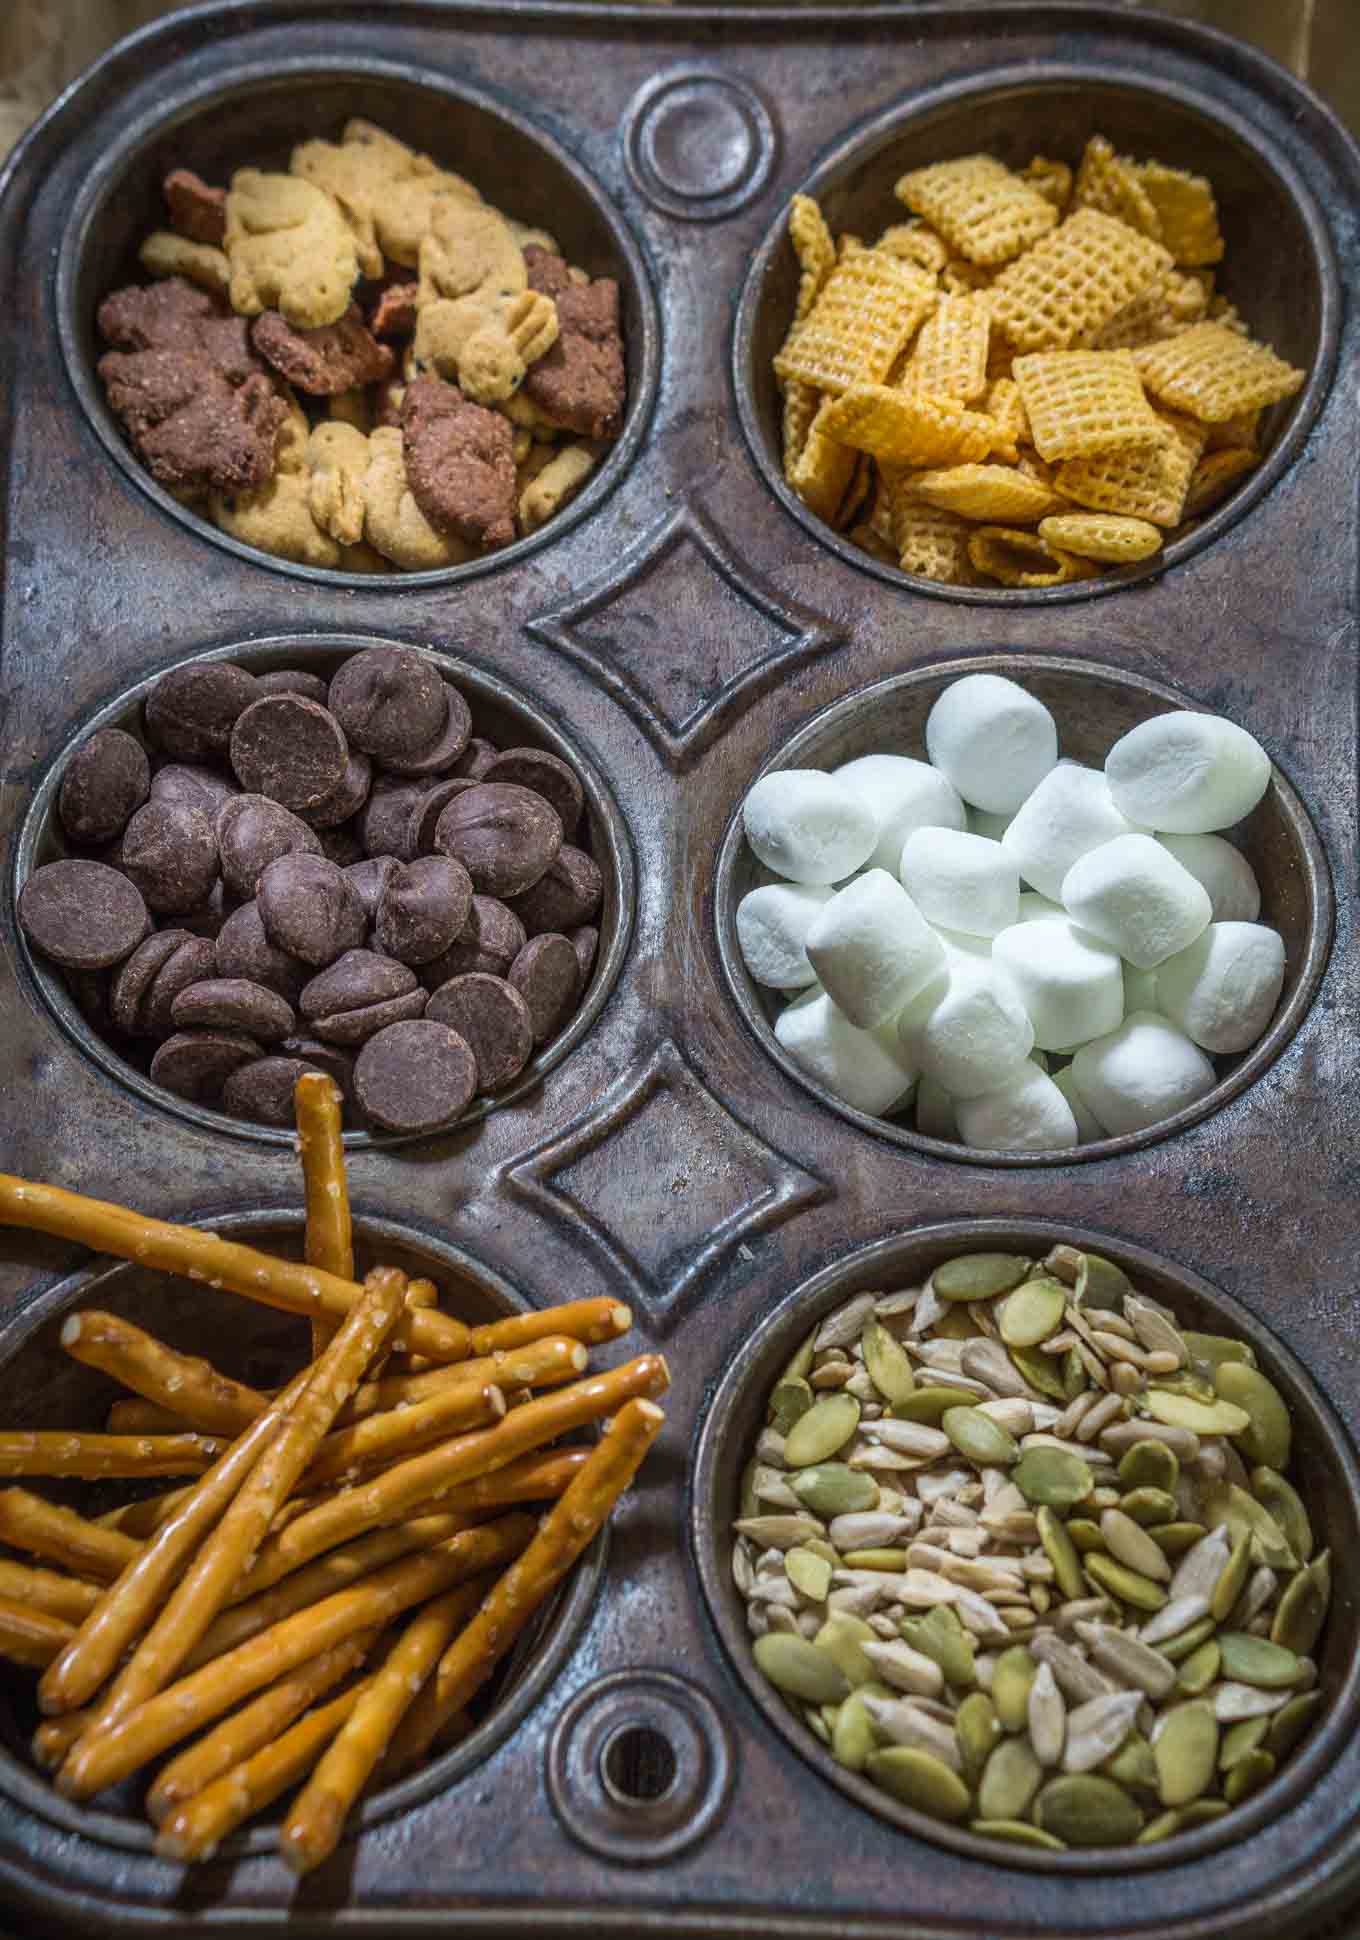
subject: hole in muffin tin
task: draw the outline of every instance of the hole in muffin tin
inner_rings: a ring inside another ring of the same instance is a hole
[[[1188,1269],[1111,1236],[1047,1220],[961,1219],[919,1228],[863,1247],[823,1270],[781,1301],[729,1357],[700,1429],[691,1500],[691,1538],[707,1607],[736,1674],[749,1699],[809,1764],[854,1801],[910,1832],[971,1858],[1061,1875],[1141,1871],[1189,1862],[1267,1829],[1313,1785],[1353,1736],[1360,1713],[1360,1658],[1356,1651],[1355,1615],[1360,1594],[1360,1470],[1352,1445],[1327,1399],[1292,1353],[1239,1303]],[[1330,1613],[1317,1668],[1326,1703],[1321,1717],[1269,1784],[1216,1822],[1149,1846],[1041,1852],[987,1838],[919,1813],[837,1762],[755,1667],[743,1601],[732,1578],[732,1534],[743,1467],[754,1449],[771,1389],[796,1348],[818,1322],[859,1292],[914,1287],[945,1259],[966,1251],[1015,1250],[1038,1258],[1060,1241],[1101,1253],[1123,1268],[1136,1287],[1171,1307],[1183,1327],[1238,1336],[1252,1344],[1262,1372],[1281,1389],[1294,1419],[1294,1445],[1290,1471],[1318,1533],[1317,1550],[1331,1547],[1334,1573]]]
[[[603,903],[595,921],[600,934],[596,958],[582,1001],[564,1029],[538,1050],[512,1085],[489,1095],[478,1094],[461,1117],[434,1131],[400,1135],[354,1130],[344,1133],[347,1147],[394,1146],[468,1130],[494,1109],[521,1101],[583,1039],[605,1004],[628,950],[635,906],[635,872],[631,842],[621,811],[596,768],[536,703],[496,677],[432,649],[421,649],[462,692],[471,709],[473,734],[484,734],[500,747],[533,746],[547,749],[568,763],[583,785],[585,808],[579,845],[588,848],[604,875]],[[158,1084],[90,1026],[59,971],[34,953],[15,917],[15,930],[21,959],[46,1004],[66,1033],[103,1071],[150,1102],[211,1131],[284,1146],[294,1143],[291,1131],[228,1115],[181,1098]],[[56,811],[63,772],[75,751],[100,729],[119,726],[143,740],[142,703],[168,668],[159,669],[94,714],[62,749],[39,784],[16,845],[11,895],[15,900],[34,869],[74,850],[67,843]],[[373,635],[323,635],[272,638],[212,649],[170,664],[176,666],[227,659],[257,674],[284,668],[304,668],[328,678],[351,653],[399,643]]]
[[[893,194],[893,183],[909,169],[983,150],[1018,168],[1037,152],[1076,166],[1089,136],[1104,133],[1118,151],[1206,175],[1214,187],[1226,246],[1215,286],[1237,304],[1253,334],[1310,375],[1299,393],[1267,412],[1262,422],[1263,461],[1196,526],[1146,561],[1058,588],[959,587],[930,580],[876,560],[811,512],[783,478],[780,396],[771,367],[792,319],[800,274],[782,211],[752,263],[741,297],[734,336],[734,381],[742,425],[758,468],[775,496],[819,541],[848,563],[896,586],[964,602],[1055,603],[1114,591],[1188,559],[1227,529],[1269,490],[1297,456],[1327,394],[1338,351],[1342,298],[1330,237],[1313,195],[1266,134],[1207,97],[1177,85],[1116,82],[1101,70],[1043,63],[943,85],[880,115],[839,143],[799,189],[819,201],[834,237],[846,231],[869,239],[910,214]]]
[[[71,1275],[36,1299],[0,1335],[0,1374],[6,1394],[6,1422],[17,1429],[102,1428],[108,1404],[124,1392],[116,1382],[70,1358],[59,1346],[60,1321],[76,1307],[99,1307],[129,1318],[181,1350],[205,1356],[220,1370],[254,1385],[273,1385],[289,1376],[310,1352],[306,1321],[223,1294],[206,1298],[202,1287],[128,1263],[104,1260]],[[404,1780],[368,1798],[349,1823],[346,1838],[457,1784],[520,1724],[562,1668],[580,1632],[602,1574],[608,1534],[602,1532],[522,1639],[476,1710],[477,1722],[470,1736]],[[0,1793],[70,1832],[130,1851],[151,1852],[154,1833],[140,1806],[146,1780],[139,1774],[85,1806],[64,1799],[32,1759],[28,1744],[38,1719],[34,1674],[6,1664],[0,1668]],[[380,1262],[435,1279],[444,1310],[477,1324],[527,1310],[531,1304],[506,1280],[453,1245],[386,1220],[355,1216],[355,1244],[360,1274]],[[301,1258],[304,1214],[273,1210],[204,1218],[212,1230],[280,1255]],[[48,1482],[34,1484],[41,1493],[97,1516],[138,1493],[136,1483]],[[223,1844],[219,1859],[270,1852],[286,1802]],[[174,1484],[163,1480],[139,1492],[153,1493]]]
[[[1260,921],[1280,931],[1286,950],[1285,984],[1270,1026],[1253,1047],[1236,1057],[1211,1057],[1220,1080],[1201,1100],[1143,1130],[1050,1152],[999,1152],[931,1138],[914,1131],[910,1102],[901,1118],[873,1116],[846,1104],[799,1067],[774,1038],[773,1023],[783,1007],[781,994],[757,984],[746,969],[736,936],[736,907],[750,888],[778,879],[758,862],[745,840],[739,802],[720,847],[715,877],[715,917],[722,968],[743,1017],[769,1055],[825,1106],[892,1143],[943,1158],[983,1165],[1040,1166],[1116,1156],[1176,1134],[1223,1107],[1255,1081],[1284,1050],[1308,1011],[1325,971],[1333,930],[1333,891],[1325,852],[1301,798],[1276,766],[1265,798],[1231,835],[1251,861],[1262,890]],[[932,705],[947,686],[964,675],[988,671],[1014,680],[1049,707],[1056,721],[1060,755],[1099,768],[1114,741],[1139,723],[1171,709],[1197,707],[1193,697],[1137,675],[1062,658],[992,653],[895,676],[844,697],[808,721],[758,773],[798,767],[831,770],[866,753],[896,753],[925,759],[925,721]]]
[[[626,225],[595,182],[549,133],[504,103],[423,71],[373,59],[331,69],[308,61],[244,67],[228,80],[186,89],[133,124],[98,162],[76,199],[57,262],[57,322],[67,373],[96,434],[124,472],[172,518],[239,557],[315,582],[379,589],[458,582],[516,562],[576,525],[614,489],[639,448],[658,383],[660,340],[656,303],[641,256]],[[115,288],[150,280],[137,261],[137,247],[149,231],[169,226],[160,185],[171,168],[190,167],[211,183],[225,185],[235,167],[286,168],[292,147],[309,138],[337,139],[350,116],[374,121],[476,185],[487,200],[524,225],[548,229],[574,265],[619,280],[628,393],[622,430],[599,469],[578,495],[539,531],[459,567],[365,575],[303,565],[246,545],[176,499],[149,474],[108,405],[94,365],[105,348],[94,326],[98,305]]]

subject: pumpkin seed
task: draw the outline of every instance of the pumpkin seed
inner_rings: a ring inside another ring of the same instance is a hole
[[[1100,1308],[1118,1309],[1128,1295],[1133,1293],[1132,1284],[1121,1268],[1104,1256],[1089,1252],[1082,1255],[1083,1266],[1079,1274],[1076,1288],[1077,1302]]]
[[[1009,1351],[1014,1364],[1029,1386],[1057,1403],[1066,1401],[1067,1397],[1060,1366],[1056,1365],[1054,1358],[1034,1348],[1012,1346]]]
[[[1006,1466],[1015,1461],[1019,1454],[1018,1444],[1006,1430],[974,1407],[964,1406],[947,1410],[942,1418],[941,1427],[956,1449],[969,1460],[980,1466]]]
[[[865,1620],[847,1611],[833,1611],[819,1629],[813,1641],[815,1647],[830,1658],[850,1688],[862,1687],[875,1680],[874,1666],[864,1652],[863,1644],[877,1641],[876,1633]]]
[[[828,1745],[831,1741],[831,1731],[820,1708],[805,1705],[802,1712],[804,1720],[819,1739]]]
[[[1279,1761],[1284,1758],[1300,1740],[1322,1702],[1321,1693],[1315,1689],[1292,1698],[1270,1721],[1265,1745]]]
[[[1136,1523],[1149,1528],[1174,1520],[1176,1513],[1176,1498],[1171,1492],[1154,1487],[1146,1486],[1124,1492],[1120,1500],[1120,1510]]]
[[[1203,1695],[1218,1677],[1221,1663],[1221,1650],[1217,1640],[1211,1638],[1191,1653],[1182,1663],[1177,1679],[1177,1689],[1183,1697],[1191,1698]]]
[[[1206,1533],[1204,1525],[1196,1522],[1175,1521],[1150,1527],[1148,1532],[1163,1553],[1173,1558],[1181,1557],[1202,1540]]]
[[[1082,1458],[1065,1450],[1043,1445],[1028,1447],[1012,1471],[1011,1479],[1029,1501],[1058,1509],[1069,1509],[1087,1500],[1094,1486],[1091,1468]]]
[[[1085,1574],[1096,1589],[1108,1592],[1136,1609],[1155,1612],[1163,1608],[1167,1599],[1164,1591],[1151,1579],[1123,1565],[1107,1555],[1092,1552],[1084,1564]]]
[[[1182,1828],[1189,1831],[1200,1825],[1210,1823],[1224,1816],[1230,1808],[1223,1800],[1215,1798],[1201,1798],[1194,1801],[1182,1810]]]
[[[1151,1744],[1138,1730],[1131,1730],[1121,1747],[1103,1766],[1104,1774],[1126,1788],[1155,1795],[1158,1788],[1158,1776]]]
[[[962,1779],[938,1758],[918,1749],[895,1746],[869,1754],[866,1763],[867,1774],[885,1790],[904,1803],[932,1816],[955,1822],[967,1815],[970,1805],[970,1794]]]
[[[880,1489],[873,1477],[839,1462],[825,1461],[802,1468],[791,1477],[791,1486],[802,1503],[817,1516],[827,1519],[844,1514],[874,1510],[878,1505]]]
[[[1222,1736],[1219,1757],[1219,1770],[1226,1772],[1243,1757],[1261,1748],[1272,1726],[1272,1721],[1267,1715],[1243,1720],[1229,1726]]]
[[[785,1695],[813,1704],[837,1703],[848,1695],[850,1687],[847,1678],[827,1651],[796,1634],[772,1632],[756,1640],[752,1652],[757,1666],[775,1687]]]
[[[1036,1518],[1037,1532],[1044,1551],[1053,1567],[1056,1582],[1063,1596],[1069,1599],[1079,1598],[1085,1594],[1085,1583],[1077,1551],[1064,1524],[1051,1507],[1044,1505],[1039,1508]]]
[[[1223,1673],[1227,1678],[1267,1690],[1289,1689],[1296,1683],[1301,1668],[1298,1656],[1291,1650],[1249,1633],[1228,1631],[1220,1633],[1218,1641],[1222,1656]]]
[[[1173,1356],[1175,1365],[1185,1364],[1189,1356],[1179,1329],[1152,1303],[1130,1292],[1123,1304],[1125,1316],[1132,1326],[1140,1346],[1148,1353],[1163,1353]]]
[[[1147,1532],[1121,1508],[1104,1510],[1100,1526],[1106,1549],[1117,1562],[1156,1582],[1169,1582],[1171,1574],[1170,1564]]]
[[[924,1616],[904,1619],[900,1627],[903,1640],[916,1650],[934,1659],[939,1666],[948,1684],[956,1688],[971,1687],[976,1679],[973,1638],[963,1627],[951,1606],[941,1603]]]
[[[1212,1707],[1201,1702],[1179,1705],[1169,1713],[1152,1747],[1159,1780],[1159,1796],[1163,1805],[1173,1808],[1188,1805],[1205,1791],[1214,1776],[1218,1755],[1219,1729]]]
[[[786,1465],[793,1470],[828,1461],[854,1436],[860,1420],[861,1404],[852,1396],[841,1391],[824,1395],[796,1422],[785,1438],[784,1453]]]
[[[971,1391],[937,1384],[919,1386],[909,1396],[892,1404],[894,1418],[921,1425],[936,1426],[946,1411],[956,1407],[969,1405],[975,1398]]]
[[[951,1340],[962,1341],[975,1337],[975,1324],[967,1304],[961,1303],[944,1307],[938,1319],[933,1323],[932,1332],[936,1340]]]
[[[1104,1550],[1104,1539],[1098,1523],[1088,1518],[1071,1518],[1066,1525],[1067,1533],[1078,1552],[1083,1554]]]
[[[1250,1531],[1252,1539],[1251,1553],[1253,1562],[1278,1570],[1292,1570],[1298,1567],[1299,1561],[1280,1526],[1265,1508],[1246,1490],[1231,1482],[1227,1490],[1228,1499],[1227,1520],[1235,1535],[1242,1526]]]
[[[1161,1814],[1144,1827],[1135,1843],[1146,1845],[1159,1842],[1171,1836],[1180,1829],[1184,1821],[1184,1813],[1177,1811],[1168,1811]]]
[[[929,1283],[942,1301],[971,1301],[994,1298],[1009,1292],[1021,1283],[1031,1263],[1021,1256],[996,1252],[981,1252],[956,1257],[936,1268]]]
[[[738,1516],[742,1519],[748,1519],[758,1514],[760,1505],[756,1490],[757,1473],[761,1464],[753,1457],[743,1469],[739,1487]]]
[[[1213,1618],[1207,1616],[1160,1644],[1161,1651],[1172,1663],[1178,1665],[1186,1660],[1215,1634],[1216,1627]]]
[[[1002,1726],[1009,1732],[1020,1732],[1026,1729],[1029,1692],[1038,1670],[1038,1663],[1025,1646],[1016,1646],[1003,1651],[995,1663],[991,1688],[991,1697]]]
[[[1237,1805],[1249,1797],[1270,1779],[1276,1768],[1276,1758],[1269,1751],[1255,1750],[1238,1760],[1225,1777],[1223,1788],[1225,1798],[1230,1805]]]
[[[1010,1348],[1033,1348],[1058,1330],[1062,1321],[1069,1292],[1058,1280],[1044,1277],[1026,1281],[1002,1301],[997,1314],[997,1323],[1002,1341]]]
[[[801,1594],[813,1602],[823,1602],[831,1586],[832,1567],[825,1559],[805,1547],[796,1547],[785,1552],[785,1568],[788,1579]]]
[[[987,1761],[978,1786],[978,1815],[984,1818],[1014,1819],[1023,1817],[1043,1779],[1043,1769],[1026,1737],[1011,1735],[997,1744]]]
[[[1070,1402],[1087,1387],[1087,1374],[1085,1366],[1080,1355],[1075,1347],[1071,1347],[1064,1354],[1062,1364],[1064,1398]]]
[[[1315,1544],[1311,1523],[1301,1498],[1291,1484],[1273,1468],[1267,1465],[1258,1465],[1251,1473],[1251,1485],[1254,1495],[1279,1526],[1300,1561],[1305,1564],[1312,1556]]]
[[[1035,1800],[1035,1818],[1040,1827],[1072,1846],[1085,1847],[1131,1843],[1136,1838],[1144,1823],[1141,1811],[1123,1788],[1111,1779],[1093,1774],[1065,1775],[1048,1781]]]
[[[1187,1330],[1182,1335],[1192,1362],[1200,1369],[1212,1375],[1220,1365],[1228,1363],[1242,1364],[1255,1368],[1256,1358],[1254,1350],[1248,1341]]]
[[[864,1769],[869,1757],[878,1745],[878,1737],[866,1707],[863,1690],[854,1690],[838,1709],[831,1739],[832,1756],[849,1770],[859,1772]]]
[[[976,1819],[970,1822],[970,1830],[981,1835],[1031,1847],[1065,1851],[1064,1841],[1023,1820],[1001,1819]]]
[[[1281,1596],[1270,1631],[1270,1640],[1302,1656],[1312,1651],[1319,1637],[1329,1603],[1329,1572],[1325,1567],[1325,1554],[1294,1576]]]
[[[874,1318],[865,1326],[861,1341],[865,1367],[874,1385],[891,1405],[908,1399],[915,1390],[916,1384],[909,1357],[901,1345],[881,1322]]]
[[[1144,1398],[1145,1407],[1152,1418],[1167,1425],[1183,1428],[1202,1436],[1239,1435],[1250,1426],[1251,1418],[1244,1409],[1224,1400],[1212,1403],[1160,1387],[1149,1388]]]
[[[1169,1494],[1174,1491],[1179,1472],[1179,1463],[1175,1454],[1165,1443],[1151,1439],[1146,1439],[1134,1443],[1121,1457],[1117,1471],[1119,1480],[1126,1490],[1149,1488],[1161,1490]]]
[[[955,1729],[962,1771],[970,1784],[975,1786],[991,1753],[1001,1736],[1002,1729],[993,1701],[986,1693],[976,1690],[967,1696],[958,1707],[955,1718]]]
[[[781,1385],[786,1382],[805,1378],[811,1370],[815,1355],[818,1330],[814,1329],[803,1341],[790,1358],[782,1372],[776,1385]]]
[[[1247,1416],[1247,1424],[1237,1434],[1243,1455],[1251,1463],[1282,1471],[1288,1464],[1292,1439],[1292,1424],[1288,1408],[1278,1389],[1258,1369],[1226,1361],[1215,1369],[1215,1387],[1223,1402],[1241,1409]]]
[[[780,1383],[773,1391],[770,1401],[770,1421],[779,1433],[786,1435],[795,1422],[813,1405],[813,1392],[807,1381],[801,1378],[794,1378]]]

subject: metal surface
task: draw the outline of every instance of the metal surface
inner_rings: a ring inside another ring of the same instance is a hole
[[[449,1241],[538,1301],[605,1289],[633,1302],[640,1338],[665,1347],[675,1376],[666,1430],[614,1527],[608,1576],[568,1661],[510,1737],[458,1782],[382,1819],[300,1888],[267,1852],[183,1873],[13,1806],[0,1814],[0,1900],[24,1931],[444,1934],[655,1934],[937,1940],[1241,1939],[1316,1932],[1360,1891],[1360,1741],[1349,1735],[1322,1777],[1247,1839],[1127,1881],[1122,1864],[1060,1879],[944,1851],[844,1796],[752,1701],[709,1619],[685,1533],[692,1450],[711,1392],[757,1326],[797,1286],[877,1240],[964,1218],[1071,1223],[1223,1289],[1282,1339],[1345,1422],[1358,1413],[1360,1338],[1351,1284],[1360,1243],[1356,941],[1356,318],[1340,301],[1332,264],[1355,262],[1360,161],[1318,100],[1240,44],[1125,8],[1003,4],[760,11],[262,1],[183,16],[114,51],[15,152],[0,203],[0,280],[9,292],[0,442],[4,474],[0,1145],[4,1164],[172,1216],[298,1205],[296,1172],[281,1148],[157,1110],[77,1048],[20,964],[11,893],[17,834],[54,759],[95,711],[175,659],[256,640],[365,633],[429,645],[527,695],[601,777],[622,812],[637,870],[625,961],[593,1025],[537,1086],[448,1137],[352,1154],[358,1210]],[[1335,893],[1335,933],[1318,995],[1257,1076],[1210,1114],[1145,1147],[1037,1169],[970,1163],[907,1147],[818,1103],[744,1021],[719,959],[717,854],[747,784],[813,714],[889,676],[995,652],[1050,655],[1161,684],[1244,723],[1276,758],[1301,800]],[[198,110],[275,74],[257,112],[279,138],[291,97],[300,134],[344,73],[377,90],[437,85],[418,137],[498,199],[621,269],[630,297],[631,444],[569,519],[473,574],[353,585],[250,557],[204,535],[114,458],[68,376],[59,324],[84,331],[96,289],[67,241],[110,156],[144,157],[111,206],[117,252],[154,217],[155,125],[174,126],[174,159],[225,155]],[[1093,597],[939,596],[852,557],[791,512],[762,469],[770,389],[755,364],[787,314],[792,262],[770,235],[791,191],[826,169],[831,194],[879,206],[896,151],[883,117],[945,116],[903,129],[903,143],[1033,128],[1014,75],[1070,91],[1045,150],[1073,156],[1086,126],[1071,107],[1072,76],[1102,77],[1114,137],[1151,153],[1180,130],[1195,146],[1166,158],[1226,174],[1230,292],[1284,348],[1318,361],[1262,475],[1166,565]],[[673,1671],[716,1707],[732,1747],[732,1782],[688,1845],[642,1866],[592,1850],[554,1809],[549,1755],[561,1722],[616,1701],[616,1676]],[[0,1296],[16,1311],[74,1264],[70,1248],[10,1233],[0,1239]],[[535,130],[549,138],[543,171],[528,166]]]

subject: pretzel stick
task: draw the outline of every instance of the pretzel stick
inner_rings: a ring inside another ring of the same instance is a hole
[[[166,1408],[134,1396],[117,1399],[110,1403],[104,1425],[104,1432],[111,1434],[144,1435],[182,1432],[193,1425],[186,1417],[176,1415]]]
[[[328,1435],[301,1481],[310,1490],[332,1482],[347,1481],[364,1470],[382,1466],[456,1432],[480,1428],[501,1420],[507,1409],[500,1387],[487,1383],[480,1386],[453,1386],[425,1401],[375,1415]]]
[[[248,1705],[231,1714],[162,1769],[145,1799],[150,1817],[159,1825],[175,1808],[280,1735],[307,1708],[361,1663],[377,1632],[361,1633],[330,1651],[321,1654],[265,1690]]]
[[[284,1734],[223,1775],[176,1810],[161,1824],[155,1847],[161,1858],[182,1861],[211,1858],[222,1840],[252,1816],[267,1807],[305,1776],[367,1688],[368,1680],[361,1681],[326,1704],[307,1713]]]
[[[90,1736],[101,1736],[120,1720],[165,1688],[225,1603],[260,1545],[273,1518],[314,1453],[340,1405],[400,1318],[406,1286],[405,1276],[393,1269],[378,1269],[368,1276],[366,1293],[343,1324],[283,1413],[277,1432],[268,1437],[256,1461],[122,1672]],[[45,1708],[70,1708],[91,1693],[70,1696],[69,1673],[64,1706],[54,1706],[45,1687],[39,1693]]]
[[[477,1356],[516,1349],[551,1335],[569,1335],[586,1344],[605,1344],[627,1332],[633,1323],[630,1308],[603,1296],[517,1314],[470,1330],[468,1355]]]
[[[0,1600],[21,1604],[72,1623],[79,1623],[99,1599],[100,1592],[97,1586],[79,1578],[0,1559]]]
[[[132,1478],[200,1473],[222,1453],[223,1442],[194,1433],[139,1437],[63,1431],[29,1431],[0,1430],[0,1476],[100,1479],[119,1477]]]
[[[338,1325],[361,1296],[362,1287],[317,1268],[278,1258],[202,1230],[143,1217],[129,1209],[0,1173],[0,1224],[45,1232],[136,1263],[240,1294],[267,1306],[307,1318],[328,1317]],[[415,1310],[404,1316],[396,1341],[441,1362],[462,1360],[469,1354],[469,1331],[462,1323],[438,1311]]]
[[[390,1368],[391,1372],[408,1376],[429,1370],[438,1364],[421,1355],[402,1353],[390,1357],[397,1364]],[[412,1280],[408,1304],[419,1307],[438,1307],[438,1290],[429,1279]],[[380,1369],[378,1373],[388,1371]]]
[[[294,1090],[294,1107],[306,1207],[305,1261],[351,1282],[355,1277],[352,1226],[343,1141],[343,1094],[327,1073],[309,1071],[300,1076]],[[319,1356],[333,1335],[334,1325],[326,1319],[312,1319],[312,1355]]]
[[[494,1524],[462,1533],[431,1551],[404,1557],[359,1584],[304,1609],[163,1690],[106,1730],[90,1730],[68,1757],[56,1779],[66,1797],[85,1798],[126,1777],[153,1758],[302,1663],[361,1631],[389,1623],[405,1610],[520,1552],[533,1533],[532,1517],[514,1513]]]
[[[235,1437],[263,1412],[269,1397],[216,1371],[206,1359],[179,1353],[142,1329],[116,1315],[98,1310],[70,1313],[59,1332],[61,1345],[75,1360],[104,1372],[137,1394],[200,1432]]]
[[[190,1484],[123,1505],[96,1518],[99,1527],[140,1540],[151,1537],[173,1511],[186,1499],[196,1485]]]
[[[70,1623],[31,1604],[0,1600],[0,1657],[34,1668],[45,1667],[74,1633]]]
[[[35,1760],[44,1770],[54,1770],[61,1765],[70,1749],[97,1715],[94,1706],[58,1718],[46,1720],[36,1728],[31,1743],[31,1749]]]
[[[431,1753],[455,1744],[473,1728],[469,1713],[461,1710],[449,1712],[439,1703],[436,1680],[431,1679],[424,1684],[395,1732],[370,1785],[371,1790],[381,1789],[398,1782],[423,1763]]]
[[[315,1868],[336,1848],[346,1818],[380,1759],[392,1735],[453,1635],[480,1600],[477,1584],[461,1586],[421,1607],[402,1633],[322,1757],[284,1822],[279,1843],[285,1861],[300,1875]]]
[[[78,1574],[104,1581],[113,1580],[138,1553],[138,1543],[22,1488],[0,1489],[0,1542],[61,1564]]]

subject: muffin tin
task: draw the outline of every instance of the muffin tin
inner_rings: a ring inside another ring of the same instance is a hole
[[[396,1798],[302,1890],[252,1842],[185,1877],[86,1812],[69,1820],[0,1761],[0,1896],[18,1928],[230,1932],[345,1919],[359,1932],[853,1936],[990,1934],[1218,1939],[1325,1930],[1355,1892],[1360,1749],[1351,1730],[1356,1584],[1343,1578],[1328,1666],[1340,1707],[1293,1768],[1254,1800],[1248,1839],[1170,1841],[1139,1873],[1083,1861],[1080,1881],[940,1849],[850,1798],[768,1715],[731,1656],[713,1525],[744,1449],[741,1404],[713,1391],[817,1305],[959,1240],[966,1221],[1080,1232],[1172,1291],[1228,1310],[1297,1393],[1349,1565],[1359,1497],[1344,1428],[1356,1415],[1356,947],[1351,935],[1357,802],[1356,463],[1348,388],[1360,327],[1344,310],[1336,263],[1353,257],[1360,156],[1317,99],[1239,43],[1121,7],[997,4],[786,9],[424,4],[298,10],[270,0],[164,21],[95,67],[19,148],[2,178],[0,237],[12,378],[0,405],[5,485],[0,926],[0,1148],[5,1166],[174,1217],[295,1214],[299,1192],[280,1145],[149,1101],[57,1018],[15,934],[14,897],[65,750],[156,671],[200,653],[324,655],[357,636],[423,645],[520,703],[598,784],[618,856],[616,916],[580,1032],[496,1110],[401,1150],[360,1140],[350,1154],[356,1210],[420,1246],[446,1244],[535,1303],[593,1290],[621,1296],[674,1372],[666,1431],[615,1525],[601,1589],[575,1579],[557,1667],[529,1688],[514,1731]],[[1285,776],[1256,826],[1293,979],[1274,1031],[1191,1121],[1034,1169],[959,1155],[830,1108],[770,1052],[768,1023],[731,968],[732,822],[753,776],[843,718],[877,733],[883,682],[929,681],[1000,654],[1077,694],[1089,729],[1171,703],[1220,710],[1258,735]],[[930,589],[851,551],[788,503],[774,465],[768,355],[786,325],[794,264],[776,226],[795,188],[825,189],[837,220],[880,207],[902,158],[990,143],[1074,154],[1097,123],[1123,144],[1207,171],[1223,192],[1231,295],[1312,376],[1277,424],[1266,464],[1196,532],[1130,575],[1034,594]],[[631,402],[621,443],[579,500],[534,538],[453,573],[348,582],[234,548],[132,471],[88,378],[91,310],[152,215],[162,169],[258,158],[359,111],[397,128],[503,197],[625,288]],[[1,1355],[11,1416],[24,1406],[68,1248],[10,1232],[0,1236]]]

